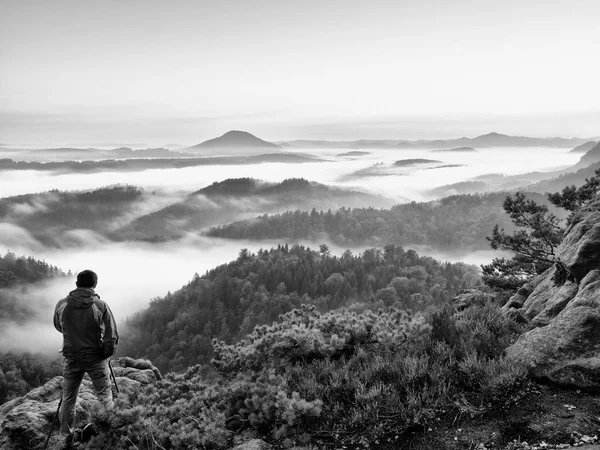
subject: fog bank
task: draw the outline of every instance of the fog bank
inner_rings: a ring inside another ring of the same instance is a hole
[[[339,150],[327,150],[311,149],[311,153],[333,161],[297,164],[272,163],[218,166],[202,166],[179,169],[149,170],[140,172],[109,172],[82,174],[56,174],[32,171],[3,171],[0,176],[0,196],[4,197],[54,189],[66,190],[98,188],[113,184],[129,184],[151,189],[159,187],[166,190],[192,192],[215,182],[230,178],[248,177],[281,183],[284,179],[302,177],[309,180],[332,185],[356,187],[402,201],[412,200],[419,201],[432,199],[426,192],[434,188],[467,180],[492,172],[511,175],[534,171],[549,171],[570,166],[578,162],[580,155],[569,154],[569,149],[536,147],[528,148],[506,148],[480,149],[475,153],[433,153],[428,150],[390,149],[371,149],[364,147],[371,153],[356,158],[338,157]],[[422,167],[393,167],[395,161],[405,159],[431,158],[433,154],[442,166],[455,166],[430,169]],[[361,171],[367,173],[376,164],[392,167],[393,171],[386,171],[384,176],[360,176]]]

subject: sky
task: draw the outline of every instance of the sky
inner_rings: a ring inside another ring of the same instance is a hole
[[[269,140],[314,139],[403,139],[472,136],[492,131],[533,136],[600,136],[600,91],[597,87],[600,3],[596,0],[453,0],[306,0],[300,1],[278,0],[104,0],[0,0],[0,144],[11,145],[190,145],[222,134],[231,129],[244,129]]]

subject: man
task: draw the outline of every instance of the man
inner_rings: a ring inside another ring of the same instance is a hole
[[[63,401],[59,412],[60,432],[65,438],[63,449],[72,449],[76,402],[80,384],[86,372],[91,378],[97,397],[105,407],[111,407],[113,403],[108,363],[108,358],[114,354],[118,339],[116,324],[110,308],[94,291],[98,281],[97,274],[90,270],[84,270],[77,275],[76,289],[70,292],[66,298],[59,301],[55,308],[54,327],[63,334],[62,352],[64,357],[63,374]]]

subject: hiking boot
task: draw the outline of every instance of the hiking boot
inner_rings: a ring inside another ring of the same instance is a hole
[[[92,423],[88,423],[82,428],[75,428],[73,435],[73,445],[76,443],[80,443],[87,442],[93,438],[91,437],[97,436],[98,432],[95,425]]]
[[[73,434],[69,434],[65,439],[61,448],[61,450],[71,450],[74,448],[73,443]]]

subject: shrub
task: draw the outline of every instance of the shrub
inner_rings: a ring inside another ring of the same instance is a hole
[[[233,434],[248,433],[287,448],[296,445],[323,445],[364,447],[398,436],[417,425],[425,426],[445,411],[455,408],[481,414],[491,407],[507,405],[525,379],[525,371],[503,357],[503,351],[519,331],[518,326],[502,315],[497,306],[490,304],[453,313],[451,308],[436,308],[418,316],[393,308],[376,312],[348,310],[319,314],[314,306],[304,306],[283,315],[273,325],[256,327],[246,340],[231,345],[215,340],[213,364],[222,376],[215,383],[207,384],[202,380],[203,369],[197,365],[182,374],[169,374],[155,386],[119,399],[117,410],[112,418],[106,419],[111,430],[96,438],[97,447],[152,449],[156,448],[185,449],[191,448],[220,449],[231,446]]]

